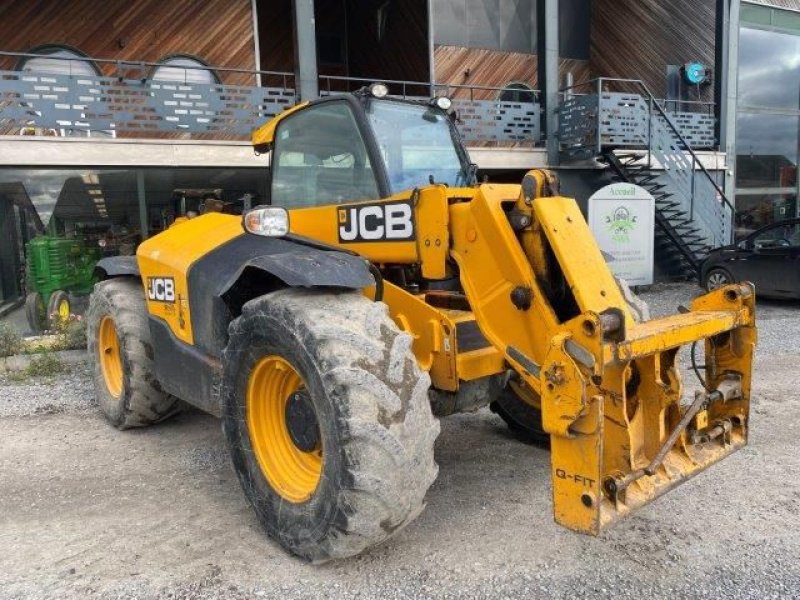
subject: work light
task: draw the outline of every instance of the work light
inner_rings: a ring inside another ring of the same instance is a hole
[[[452,106],[452,102],[450,98],[445,96],[440,96],[435,98],[434,102],[437,107],[447,112]]]
[[[376,98],[383,98],[387,96],[389,92],[387,84],[381,83],[374,83],[369,86],[369,91],[372,96]]]

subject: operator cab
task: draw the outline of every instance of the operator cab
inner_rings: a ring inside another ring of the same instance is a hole
[[[328,97],[291,108],[254,132],[253,141],[257,151],[271,150],[271,170],[270,203],[290,209],[379,199],[435,183],[455,187],[465,187],[474,183],[475,173],[457,130],[448,112],[450,100],[442,97],[427,102],[390,98],[383,84],[375,84],[356,93]]]

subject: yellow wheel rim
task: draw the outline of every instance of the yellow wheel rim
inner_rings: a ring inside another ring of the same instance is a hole
[[[119,340],[114,322],[108,315],[101,320],[98,332],[98,357],[107,389],[112,396],[118,397],[122,394],[123,378],[123,372]]]
[[[68,300],[64,299],[59,302],[57,311],[58,315],[62,322],[64,322],[68,320],[70,316],[70,305]]]
[[[249,436],[254,453],[261,469],[274,491],[289,502],[302,503],[312,497],[321,479],[323,456],[321,444],[311,451],[303,451],[295,445],[286,423],[286,410],[289,399],[295,391],[306,389],[302,378],[288,362],[277,356],[267,356],[258,361],[249,377],[246,395],[246,417]]]

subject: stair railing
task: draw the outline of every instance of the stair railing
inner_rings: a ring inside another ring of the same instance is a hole
[[[638,90],[646,101],[648,113],[647,142],[647,153],[648,167],[652,167],[653,143],[653,121],[654,111],[668,127],[670,132],[683,147],[683,151],[691,157],[692,167],[690,201],[690,218],[695,219],[696,178],[698,170],[711,183],[723,208],[729,215],[725,243],[731,243],[734,227],[735,209],[716,180],[708,171],[678,128],[644,82],[640,80],[616,78],[600,77],[563,88],[561,92],[563,99],[584,94],[575,93],[578,88],[592,88],[597,97],[596,114],[594,115],[596,128],[594,132],[597,156],[603,153],[603,138],[602,134],[603,122],[601,118],[601,96],[607,92],[603,84],[620,84],[631,85]]]

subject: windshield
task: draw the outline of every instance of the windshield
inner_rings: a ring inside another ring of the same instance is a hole
[[[372,99],[367,106],[367,114],[375,135],[380,153],[385,163],[392,193],[429,184],[432,176],[434,182],[455,186],[469,185],[469,168],[456,140],[454,131],[445,113],[432,107],[393,101]]]

